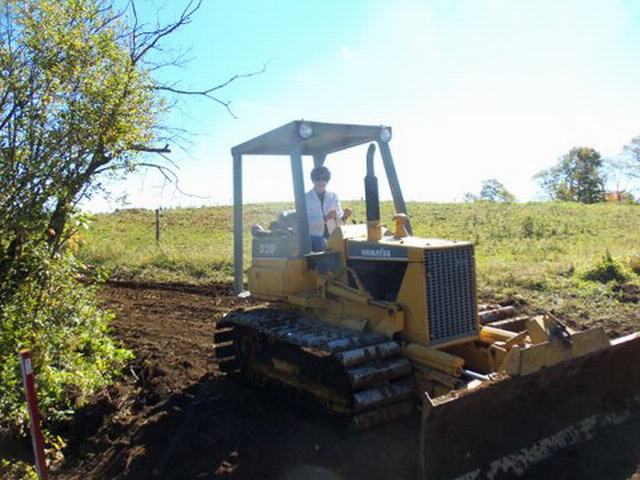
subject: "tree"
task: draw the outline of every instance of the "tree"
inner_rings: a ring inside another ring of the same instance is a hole
[[[479,194],[475,194],[470,192],[465,193],[462,200],[466,203],[478,202],[479,201],[507,203],[513,202],[516,200],[514,195],[508,191],[502,183],[495,179],[490,179],[482,182],[481,190]]]
[[[579,202],[588,204],[604,201],[605,179],[602,169],[603,160],[600,154],[592,148],[586,147],[576,147],[560,158],[557,165],[549,169],[539,172],[535,177],[539,182],[542,189],[554,200]]]
[[[68,216],[74,204],[90,185],[94,176],[106,167],[118,168],[134,163],[134,146],[145,144],[152,139],[152,131],[162,111],[162,103],[148,87],[149,79],[123,44],[117,14],[108,15],[109,7],[85,1],[27,0],[3,0],[0,60],[4,81],[0,88],[0,179],[2,183],[0,225],[4,240],[0,257],[0,282],[11,274],[11,267],[19,258],[26,241],[38,243],[46,238],[53,250],[58,248]]]
[[[81,396],[105,383],[128,356],[114,345],[108,335],[109,314],[100,311],[94,292],[76,280],[83,269],[68,247],[76,225],[69,221],[78,201],[97,189],[99,175],[120,175],[141,166],[155,166],[171,179],[170,166],[147,159],[144,155],[164,155],[169,152],[163,116],[172,105],[166,95],[201,95],[229,109],[229,103],[217,98],[214,92],[239,78],[259,73],[234,76],[222,84],[196,91],[180,89],[177,85],[164,85],[153,76],[164,67],[176,64],[174,59],[163,57],[160,47],[164,39],[188,23],[200,6],[200,0],[190,0],[176,21],[166,25],[148,25],[139,20],[134,0],[130,0],[123,11],[115,9],[116,0],[0,0],[0,366],[0,429],[21,423],[23,408],[16,351],[28,346],[38,353],[33,367],[39,370],[39,386],[48,419],[55,408],[63,416],[75,397],[69,393],[80,389]]]
[[[612,168],[614,168],[616,173],[628,179],[640,179],[640,136],[635,136],[623,149],[621,157],[612,162]]]
[[[474,194],[470,192],[465,192],[463,196],[463,202],[468,203],[472,203],[478,201],[479,199],[478,195]]]
[[[623,148],[623,152],[634,164],[639,171],[640,169],[640,136],[635,136],[630,142],[630,143]]]
[[[157,167],[169,178],[173,175],[169,166],[145,161],[144,154],[164,154],[169,152],[166,142],[163,118],[170,106],[164,95],[202,95],[229,108],[229,103],[214,96],[216,90],[245,75],[237,75],[222,84],[199,91],[190,91],[162,84],[153,77],[163,66],[172,65],[171,60],[159,60],[158,53],[162,40],[190,22],[201,1],[189,1],[177,21],[164,26],[148,25],[140,22],[133,0],[124,11],[116,10],[110,0],[0,0],[0,178],[0,285],[18,273],[17,266],[27,245],[47,244],[53,254],[65,241],[65,225],[77,202],[96,188],[99,174],[117,175],[143,165]]]
[[[495,179],[490,179],[482,182],[482,185],[480,193],[480,199],[491,202],[500,202],[507,203],[515,201],[515,196],[507,190],[505,186],[502,183]]]

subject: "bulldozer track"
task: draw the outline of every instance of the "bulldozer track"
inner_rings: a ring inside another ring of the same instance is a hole
[[[227,373],[239,369],[255,384],[276,383],[309,395],[326,409],[349,419],[349,427],[356,430],[385,422],[410,413],[413,408],[414,383],[411,364],[401,353],[400,345],[381,334],[369,331],[359,331],[327,324],[293,311],[267,308],[231,312],[218,323],[214,337],[215,355],[221,370]]]

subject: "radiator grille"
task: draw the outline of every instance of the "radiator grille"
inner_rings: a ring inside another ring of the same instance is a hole
[[[474,253],[472,245],[458,248],[431,250],[425,250],[424,258],[426,275],[427,317],[430,343],[443,343],[464,337],[477,335],[477,314]]]

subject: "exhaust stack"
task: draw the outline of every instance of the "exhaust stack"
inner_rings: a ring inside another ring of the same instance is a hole
[[[369,147],[367,153],[367,172],[364,180],[365,190],[366,211],[367,221],[367,237],[368,241],[379,241],[382,237],[380,217],[380,209],[378,185],[377,178],[374,173],[374,156],[376,148],[373,142]]]

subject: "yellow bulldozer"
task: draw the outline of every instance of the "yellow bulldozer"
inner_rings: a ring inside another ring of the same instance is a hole
[[[429,478],[494,478],[517,475],[561,449],[592,437],[599,428],[622,422],[637,411],[640,400],[640,334],[610,340],[601,327],[577,332],[550,314],[518,317],[512,307],[478,306],[473,243],[468,242],[414,237],[389,146],[392,135],[391,127],[294,121],[232,148],[234,171],[234,234],[235,290],[244,292],[242,158],[251,155],[290,157],[296,211],[285,212],[267,228],[252,228],[252,262],[247,271],[248,289],[255,298],[265,301],[261,306],[231,312],[218,322],[215,337],[216,357],[224,370],[238,369],[255,384],[279,384],[348,422],[353,429],[366,428],[420,411],[422,465]],[[337,226],[328,238],[326,251],[312,252],[305,198],[303,159],[310,156],[314,166],[323,166],[329,155],[368,143],[365,179],[366,223]],[[380,153],[396,212],[389,228],[381,223],[377,177],[373,169],[376,146]]]

